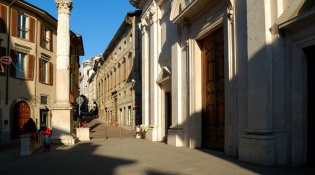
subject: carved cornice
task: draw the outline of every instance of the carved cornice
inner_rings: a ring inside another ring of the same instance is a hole
[[[57,4],[58,13],[70,13],[70,12],[72,9],[74,4],[73,4],[71,0],[55,0],[56,6]]]

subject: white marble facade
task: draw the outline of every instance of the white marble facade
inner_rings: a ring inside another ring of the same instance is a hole
[[[263,1],[249,0],[240,1],[228,0],[138,0],[129,2],[143,11],[141,16],[142,42],[142,85],[143,123],[150,126],[146,139],[154,141],[167,140],[168,145],[196,148],[203,146],[203,132],[202,128],[203,106],[202,84],[203,80],[202,66],[202,41],[218,29],[223,27],[224,57],[224,152],[228,155],[234,156],[244,161],[265,165],[279,165],[288,164],[296,166],[301,166],[312,162],[314,144],[309,138],[314,137],[315,131],[308,128],[313,121],[308,116],[311,112],[308,108],[310,101],[309,91],[311,87],[312,80],[306,78],[312,75],[310,67],[312,63],[309,58],[314,57],[315,33],[314,18],[314,1],[308,0],[280,0],[276,1],[268,0]],[[168,119],[171,115],[171,126]],[[172,100],[168,100],[170,92]]]

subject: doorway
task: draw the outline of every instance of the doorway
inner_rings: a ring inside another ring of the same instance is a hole
[[[225,122],[224,117],[225,109],[224,92],[225,94],[224,81],[224,51],[223,32],[223,28],[220,28],[212,33],[202,41],[202,104],[203,108],[202,119],[202,147],[220,151],[224,151],[224,130]]]
[[[40,126],[43,122],[45,125],[45,126],[49,126],[49,125],[48,110],[41,109],[40,112]]]
[[[169,130],[172,125],[172,97],[171,92],[166,92],[165,95],[165,112],[166,116],[165,123],[165,135],[164,140],[167,141],[168,130]]]
[[[313,110],[312,99],[314,99],[315,97],[315,90],[314,92],[315,86],[315,68],[314,70],[315,62],[315,46],[312,46],[305,49],[304,49],[307,59],[307,73],[308,95],[308,99],[307,108],[308,108],[307,125],[307,165],[311,167],[315,167],[315,139],[314,141],[315,133],[315,126],[314,128],[315,121],[315,117],[314,119],[315,114],[315,110]]]
[[[16,103],[14,107],[13,114],[13,127],[12,132],[11,139],[19,139],[19,134],[20,136],[23,131],[23,126],[27,121],[30,117],[30,107],[26,102],[23,101]]]

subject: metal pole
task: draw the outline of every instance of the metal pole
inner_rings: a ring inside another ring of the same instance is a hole
[[[105,127],[105,139],[109,138],[107,136],[107,127]]]

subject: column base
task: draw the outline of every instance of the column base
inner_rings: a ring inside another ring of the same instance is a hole
[[[56,104],[52,110],[52,135],[50,136],[50,140],[51,140],[53,144],[61,144],[70,145],[74,144],[78,142],[78,138],[73,134],[73,109],[66,106],[62,107],[56,107],[60,104]]]
[[[157,136],[157,128],[153,127],[149,127],[148,131],[145,133],[145,139],[152,141],[158,141]]]
[[[90,137],[89,132],[90,128],[86,127],[82,127],[84,128],[77,128],[75,129],[76,133],[75,133],[79,140],[82,141],[90,141]]]
[[[179,147],[183,146],[183,132],[182,128],[172,128],[168,130],[167,139],[167,144],[172,146]]]
[[[275,161],[274,159],[275,155],[274,149],[275,147],[275,139],[273,135],[244,135],[240,137],[239,148],[239,160],[240,160],[257,164],[267,166],[274,165]]]

